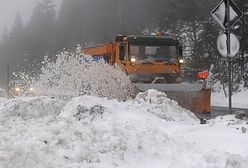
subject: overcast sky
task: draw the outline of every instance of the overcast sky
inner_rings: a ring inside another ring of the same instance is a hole
[[[31,15],[32,15],[33,9],[35,6],[38,0],[0,0],[0,33],[2,32],[4,27],[10,28],[12,25],[16,15],[19,12],[21,16],[23,21],[26,22],[29,20]],[[52,0],[57,4],[57,8],[59,8],[59,6],[62,0]]]

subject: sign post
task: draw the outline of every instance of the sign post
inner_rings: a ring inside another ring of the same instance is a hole
[[[232,111],[232,76],[231,67],[232,69],[231,61],[232,57],[233,57],[238,53],[240,45],[237,37],[231,33],[231,29],[238,20],[242,17],[242,13],[231,0],[222,0],[215,8],[211,13],[213,17],[220,25],[224,30],[225,34],[220,35],[217,41],[217,48],[220,54],[228,59],[228,82],[229,108],[229,112],[231,115]]]
[[[232,114],[232,82],[231,67],[232,67],[231,64],[231,59],[230,55],[231,51],[230,42],[230,6],[229,8],[230,4],[230,0],[225,0],[227,1],[226,5],[227,19],[227,26],[226,30],[227,36],[227,48],[228,54],[227,52],[228,60],[228,82],[229,98],[229,113]]]

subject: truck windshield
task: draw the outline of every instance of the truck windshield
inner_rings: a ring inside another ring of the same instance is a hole
[[[138,45],[130,45],[130,58],[134,57],[138,61],[158,62],[164,62],[162,61],[171,62],[176,62],[178,58],[177,53],[177,47],[175,46],[156,46]]]

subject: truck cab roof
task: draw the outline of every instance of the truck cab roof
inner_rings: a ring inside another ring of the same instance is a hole
[[[178,39],[176,37],[168,36],[162,36],[146,35],[130,35],[126,36],[129,43],[135,45],[159,45],[157,46],[164,45],[178,45],[179,43]]]

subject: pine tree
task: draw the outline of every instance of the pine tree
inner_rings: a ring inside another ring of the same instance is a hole
[[[19,14],[17,14],[12,28],[8,33],[5,29],[1,42],[1,52],[2,58],[1,62],[3,65],[5,69],[6,67],[6,65],[10,65],[11,69],[10,68],[11,72],[18,70],[19,65],[23,64],[23,50],[22,46],[23,42],[22,36],[23,38],[23,26],[21,18]]]
[[[202,23],[202,30],[200,34],[199,35],[198,42],[197,40],[196,53],[197,56],[194,61],[193,59],[193,65],[191,66],[195,66],[196,69],[205,70],[206,70],[210,71],[212,65],[215,65],[217,58],[218,60],[219,54],[216,47],[216,40],[218,36],[219,32],[219,30],[214,26],[214,22],[209,17],[209,19]]]
[[[6,69],[6,46],[9,36],[8,31],[9,30],[5,27],[1,35],[0,44],[0,85],[3,86],[5,85],[5,81],[6,81],[5,77]]]
[[[24,64],[24,50],[23,46],[24,38],[24,28],[22,20],[20,14],[17,14],[16,17],[14,24],[10,32],[8,45],[10,49],[9,50],[9,57],[12,58],[10,62],[15,65],[17,66],[17,65],[19,66]]]
[[[234,64],[236,64],[235,69],[236,72],[242,77],[244,81],[246,86],[248,87],[248,81],[247,83],[248,77],[248,47],[247,49],[248,43],[248,2],[245,0],[240,0],[238,1],[236,0],[235,3],[237,6],[242,12],[243,16],[238,23],[237,22],[236,29],[233,31],[239,36],[240,42],[240,50],[239,55],[235,56],[234,60]]]
[[[6,44],[8,39],[9,39],[9,33],[7,28],[5,27],[4,27],[1,37],[0,41],[0,45],[1,47]]]
[[[14,25],[12,27],[10,34],[10,36],[13,36],[22,34],[23,32],[24,27],[23,24],[20,14],[18,13],[16,16],[14,23]]]
[[[55,30],[56,16],[55,6],[52,1],[53,0],[42,0],[37,3],[30,21],[26,27],[26,42],[25,46],[26,54],[26,60],[28,60],[28,64],[30,65],[29,70],[31,71],[35,71],[39,68],[45,54],[46,55],[51,59],[55,59],[54,57],[57,49],[56,46]]]

